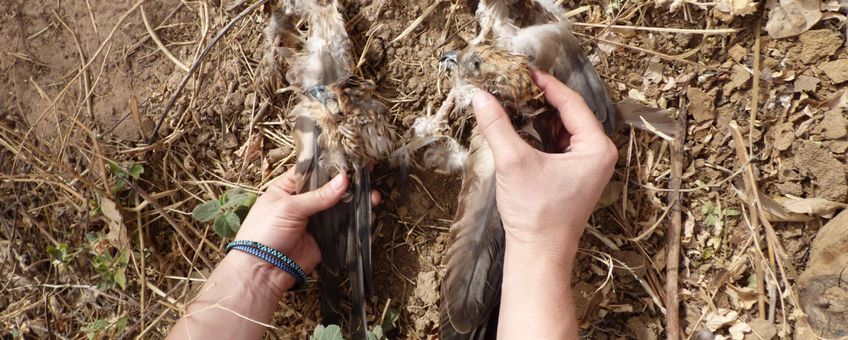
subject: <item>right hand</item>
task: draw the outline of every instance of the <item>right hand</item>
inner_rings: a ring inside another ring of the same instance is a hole
[[[497,205],[506,233],[507,244],[529,249],[537,254],[544,252],[561,253],[566,250],[573,257],[580,237],[591,213],[613,173],[618,154],[616,146],[606,135],[602,126],[580,95],[567,87],[551,75],[538,71],[533,71],[534,82],[544,91],[547,101],[559,111],[564,126],[567,131],[561,147],[568,146],[568,152],[551,154],[542,152],[533,148],[520,138],[503,108],[491,94],[480,91],[473,97],[472,102],[479,128],[492,149],[496,171],[496,189]]]

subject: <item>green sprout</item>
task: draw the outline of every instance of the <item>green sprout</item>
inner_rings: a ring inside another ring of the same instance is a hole
[[[254,203],[256,199],[256,195],[241,189],[232,189],[223,194],[221,197],[207,201],[195,207],[192,212],[192,217],[199,222],[204,222],[213,221],[213,228],[216,233],[222,237],[229,238],[235,236],[240,227],[250,208]]]

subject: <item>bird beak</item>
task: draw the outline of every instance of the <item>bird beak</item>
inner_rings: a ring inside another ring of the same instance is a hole
[[[439,60],[439,68],[443,70],[451,70],[455,69],[458,65],[458,60],[459,51],[453,50],[444,53]]]
[[[307,89],[307,95],[321,103],[326,106],[328,102],[332,97],[329,90],[326,86],[322,85],[316,85]]]
[[[322,105],[335,119],[340,113],[340,109],[339,104],[336,97],[328,87],[324,85],[316,85],[307,89],[306,93],[308,96],[322,104]]]

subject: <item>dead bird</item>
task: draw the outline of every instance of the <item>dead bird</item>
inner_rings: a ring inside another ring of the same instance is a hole
[[[533,147],[546,152],[562,152],[559,137],[564,131],[557,111],[544,102],[530,76],[531,67],[548,72],[580,94],[609,132],[614,128],[615,109],[602,81],[571,32],[568,23],[561,17],[562,9],[552,1],[500,0],[480,0],[476,12],[481,28],[480,34],[466,50],[446,52],[440,63],[453,74],[453,85],[447,106],[451,99],[461,107],[467,106],[474,89],[481,89],[492,93],[503,105],[520,135]],[[450,229],[450,243],[447,254],[447,270],[441,285],[441,339],[486,339],[495,337],[504,255],[504,231],[495,203],[495,169],[491,151],[476,127],[472,133],[470,147],[467,153],[457,211]],[[444,122],[427,122],[432,126],[444,126]]]
[[[371,271],[371,198],[371,182],[368,169],[368,164],[388,158],[395,141],[395,131],[388,118],[388,108],[373,95],[377,86],[371,81],[352,75],[353,65],[350,50],[350,42],[336,1],[299,0],[293,2],[292,11],[306,21],[308,28],[302,50],[291,58],[286,76],[289,82],[299,90],[299,101],[287,116],[293,121],[297,155],[296,172],[299,193],[316,190],[340,172],[347,173],[351,179],[348,194],[339,204],[310,218],[309,229],[319,246],[323,259],[319,266],[322,324],[341,324],[342,285],[347,277],[350,284],[350,332],[353,339],[365,339],[367,326],[365,307],[366,299],[373,295]]]

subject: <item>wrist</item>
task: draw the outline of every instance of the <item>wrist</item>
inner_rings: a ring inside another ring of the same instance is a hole
[[[561,262],[566,261],[571,263],[576,254],[583,231],[583,227],[538,228],[512,228],[505,225],[505,242],[508,248],[511,248],[513,252],[519,255],[531,255],[553,261]]]
[[[225,271],[225,275],[235,278],[242,281],[242,285],[256,293],[260,293],[274,299],[279,300],[285,292],[294,287],[297,281],[293,276],[278,268],[272,264],[250,254],[237,250],[232,250],[225,257],[221,264],[220,268]]]

